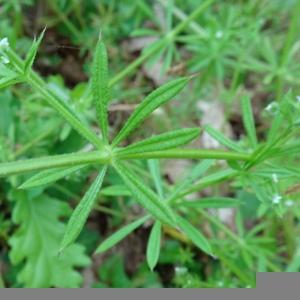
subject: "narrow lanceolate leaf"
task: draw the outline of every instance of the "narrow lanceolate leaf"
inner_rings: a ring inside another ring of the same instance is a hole
[[[106,143],[108,140],[108,118],[107,107],[109,99],[108,76],[108,61],[106,49],[104,43],[99,40],[96,47],[94,55],[93,67],[92,72],[92,94],[97,113],[97,117],[102,133],[103,139]]]
[[[143,224],[149,217],[150,216],[146,216],[133,222],[127,225],[116,232],[102,242],[96,250],[95,253],[102,253],[106,251],[118,243],[122,240],[128,235]]]
[[[160,164],[159,160],[155,159],[152,159],[148,160],[148,168],[150,172],[152,178],[154,182],[155,188],[157,192],[160,199],[162,199],[164,198],[163,187],[163,183],[161,175],[161,171]]]
[[[181,180],[178,184],[176,184],[173,190],[170,194],[167,201],[171,201],[172,199],[176,199],[177,194],[178,195],[189,186],[191,186],[195,180],[199,179],[204,173],[206,173],[209,168],[213,165],[214,161],[215,160],[203,160],[195,166],[190,170],[189,170],[188,174],[185,179]]]
[[[246,96],[242,98],[242,112],[243,122],[250,142],[252,147],[255,148],[257,145],[257,139],[255,125],[252,109],[250,100],[248,96]]]
[[[241,202],[233,198],[221,197],[207,197],[209,198],[204,198],[199,200],[187,201],[182,202],[181,204],[186,207],[201,208],[232,208],[241,205]]]
[[[157,108],[163,104],[170,100],[182,90],[189,80],[189,78],[179,78],[163,85],[148,95],[137,107],[113,141],[113,145],[116,146],[123,140],[135,129]]]
[[[119,150],[117,155],[121,157],[123,153],[126,154],[146,152],[156,151],[170,149],[187,144],[194,139],[199,136],[201,130],[198,128],[186,128],[169,132],[154,136],[130,145],[123,149]]]
[[[135,198],[139,203],[141,205],[155,217],[163,222],[173,226],[176,222],[175,216],[171,209],[165,202],[161,201],[157,195],[140,180],[140,178],[119,162],[114,164],[116,170],[119,174]]]
[[[54,182],[71,174],[83,168],[83,166],[75,166],[77,167],[62,168],[47,170],[41,172],[33,176],[23,183],[19,188],[21,189],[25,189],[32,188],[49,184]]]
[[[69,245],[74,242],[80,233],[94,205],[101,187],[103,182],[104,177],[106,173],[107,167],[105,166],[100,172],[97,177],[88,190],[85,194],[83,198],[77,206],[71,216],[68,223],[60,248],[60,252],[66,248]]]
[[[158,262],[160,250],[161,234],[161,223],[158,221],[156,221],[153,226],[151,230],[147,246],[147,250],[146,255],[148,264],[150,269],[153,270]]]
[[[25,75],[28,75],[31,69],[33,64],[39,47],[43,38],[46,28],[42,31],[42,32],[37,40],[35,38],[26,56],[24,66],[24,71]]]
[[[177,223],[180,228],[195,245],[203,251],[211,255],[212,255],[212,250],[210,244],[203,234],[196,228],[190,223],[183,218],[178,216],[177,217]]]
[[[205,125],[205,130],[208,134],[222,145],[232,150],[239,152],[243,152],[243,149],[236,143],[226,137],[220,132],[216,130],[212,127],[208,125],[206,127]]]

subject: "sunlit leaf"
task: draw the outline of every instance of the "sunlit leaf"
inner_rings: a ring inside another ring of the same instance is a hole
[[[125,124],[114,139],[112,144],[115,146],[119,144],[123,140],[135,129],[157,108],[163,104],[170,100],[182,90],[188,82],[190,78],[181,78],[174,80],[165,84],[154,91],[147,96],[137,107],[126,122]]]
[[[250,98],[247,96],[246,96],[242,98],[242,110],[243,122],[252,147],[255,148],[257,145],[257,139],[255,126],[253,114],[251,105]]]
[[[194,139],[200,135],[200,129],[196,128],[184,128],[186,129],[181,129],[169,132],[154,136],[132,144],[118,151],[118,155],[154,151],[170,149],[187,144]]]
[[[220,132],[216,130],[212,127],[208,125],[206,127],[205,125],[205,130],[208,134],[222,145],[223,145],[228,148],[238,152],[243,152],[243,149],[236,143],[229,139]]]
[[[64,250],[67,246],[74,242],[80,233],[94,205],[98,195],[103,182],[104,177],[106,173],[107,167],[104,167],[100,172],[88,190],[85,194],[83,198],[79,203],[72,214],[69,220],[60,248],[60,252]]]
[[[42,31],[42,32],[37,40],[35,39],[32,44],[26,56],[24,66],[24,72],[27,76],[28,75],[31,69],[33,64],[39,47],[43,38],[46,28]]]
[[[25,189],[46,185],[52,183],[73,173],[81,169],[84,166],[78,166],[74,167],[56,169],[52,169],[44,171],[41,172],[33,176],[23,183],[19,188],[21,189]]]
[[[201,199],[190,201],[185,201],[181,203],[182,205],[186,207],[201,208],[227,208],[236,207],[242,204],[241,203],[241,202],[233,198],[221,197],[209,197]]]
[[[106,143],[108,140],[108,118],[107,107],[109,99],[108,76],[108,61],[107,54],[105,46],[103,42],[99,40],[96,46],[95,52],[94,53],[94,57],[92,73],[92,90],[93,100],[96,107],[97,114],[97,118],[101,129],[103,138]]]

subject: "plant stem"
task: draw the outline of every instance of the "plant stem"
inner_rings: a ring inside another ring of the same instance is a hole
[[[78,133],[90,142],[99,149],[103,148],[103,143],[99,137],[87,126],[84,120],[80,117],[61,99],[52,91],[51,91],[47,85],[39,75],[32,70],[29,75],[24,80],[30,84],[48,103],[51,106],[75,129]],[[8,48],[6,51],[10,61],[14,66],[21,76],[23,75],[24,66],[24,62],[12,49]]]
[[[4,163],[0,164],[0,177],[12,175],[22,173],[40,170],[61,167],[69,167],[78,165],[89,164],[105,164],[110,162],[110,156],[108,152],[92,151],[94,152],[82,153],[80,152],[76,153],[57,155],[49,156],[40,158],[36,158],[11,162]]]
[[[112,154],[105,150],[106,151],[93,151],[84,153],[80,152],[68,154],[56,155],[39,158],[9,162],[0,164],[0,177],[5,176],[38,170],[53,168],[79,165],[86,164],[106,164],[111,162]],[[169,159],[173,158],[184,159],[208,159],[233,160],[248,160],[251,155],[247,154],[226,151],[210,150],[179,149],[173,150],[159,151],[122,155],[117,153],[115,157],[117,159],[141,159],[164,158]]]
[[[227,151],[215,150],[209,150],[187,149],[173,149],[171,150],[156,151],[150,152],[139,153],[121,154],[123,153],[116,154],[117,158],[122,159],[152,159],[163,158],[170,159],[174,158],[179,159],[211,159],[230,160],[234,160],[249,161],[251,155],[246,153],[240,153]]]
[[[180,23],[170,32],[154,46],[144,53],[137,59],[120,72],[110,80],[109,85],[110,87],[114,85],[125,77],[129,74],[145,61],[159,50],[163,45],[168,44],[173,41],[176,36],[185,29],[190,22],[198,16],[216,0],[208,0],[201,4],[198,8],[183,21]]]

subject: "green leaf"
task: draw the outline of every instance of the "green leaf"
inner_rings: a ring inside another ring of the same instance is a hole
[[[117,145],[123,140],[135,129],[143,122],[145,118],[149,116],[154,110],[163,104],[170,100],[182,90],[188,82],[190,78],[179,78],[163,85],[151,93],[140,103],[124,125],[112,142],[113,146]]]
[[[20,160],[12,162],[0,163],[0,177],[38,170],[48,169],[52,168],[73,166],[78,165],[84,165],[93,163],[96,164],[104,164],[108,162],[109,158],[108,153],[100,151],[95,151],[91,152],[86,153],[82,152],[50,156],[38,158],[29,159],[25,160]]]
[[[107,167],[105,166],[99,173],[97,177],[92,184],[88,190],[85,194],[83,198],[77,206],[71,216],[68,223],[60,248],[60,253],[68,246],[73,243],[80,233],[96,201],[106,173]]]
[[[77,288],[81,286],[83,280],[81,274],[75,269],[89,265],[90,261],[88,257],[84,254],[84,247],[79,244],[72,244],[58,259],[57,254],[61,238],[65,229],[65,224],[60,221],[61,217],[65,216],[69,213],[70,209],[67,203],[59,201],[44,194],[39,194],[18,190],[12,192],[10,197],[15,203],[13,211],[13,223],[19,226],[9,239],[9,244],[11,248],[9,255],[12,264],[18,266],[19,270],[17,277],[17,283],[23,287],[28,288],[48,288],[52,287],[61,288]]]
[[[238,152],[243,152],[243,149],[236,143],[226,137],[220,132],[216,130],[212,127],[208,125],[206,125],[205,128],[205,130],[208,134],[222,145],[223,145],[228,148]]]
[[[194,192],[199,191],[206,187],[228,180],[238,175],[239,173],[238,171],[230,169],[225,169],[227,170],[222,170],[204,177],[198,181],[193,185],[188,187],[181,193],[179,194],[182,196],[187,195]]]
[[[108,76],[108,63],[107,52],[105,46],[103,42],[99,40],[96,47],[94,55],[93,67],[92,72],[92,94],[94,103],[96,107],[97,114],[97,118],[101,129],[103,138],[106,143],[108,142],[108,116],[107,107],[109,99]]]
[[[182,202],[181,204],[186,207],[201,208],[227,208],[236,207],[242,204],[241,203],[241,202],[233,198],[221,197],[208,197],[199,200],[187,201]]]
[[[209,242],[208,241],[201,232],[190,223],[183,218],[179,216],[177,216],[177,223],[180,228],[195,245],[203,251],[211,255],[212,255],[212,250]]]
[[[54,182],[71,174],[83,168],[83,166],[75,166],[77,167],[53,169],[44,171],[43,171],[33,176],[23,183],[19,188],[21,189],[25,189],[32,188],[49,184]]]
[[[251,146],[254,148],[257,146],[257,139],[255,126],[252,109],[250,99],[248,96],[246,96],[242,98],[242,114],[244,126],[246,130]]]
[[[149,170],[154,182],[155,187],[159,197],[162,199],[164,198],[163,191],[163,182],[162,182],[160,166],[159,160],[155,159],[151,159],[149,160],[148,161],[148,166]]]
[[[26,76],[28,75],[31,70],[33,64],[39,47],[43,38],[46,28],[44,28],[44,29],[37,40],[35,38],[26,56],[24,66],[24,72]]]
[[[157,151],[175,148],[184,145],[188,143],[194,139],[199,136],[201,130],[197,128],[186,128],[184,129],[176,130],[151,137],[135,143],[130,145],[125,148],[118,150],[117,154],[119,155],[126,154],[146,152]]]
[[[106,251],[118,243],[122,240],[128,235],[143,224],[149,217],[150,216],[146,216],[133,222],[127,225],[120,229],[102,242],[98,247],[95,252],[96,253],[102,253]]]
[[[157,195],[141,181],[139,177],[129,170],[129,169],[119,162],[115,162],[114,166],[116,170],[119,174],[131,192],[134,197],[139,203],[141,205],[147,210],[156,218],[160,220],[164,223],[166,223],[172,226],[176,223],[175,215],[169,206],[165,202],[161,201]]]
[[[114,196],[112,197],[121,196],[131,196],[131,193],[125,185],[113,185],[101,189],[100,194],[106,196]]]
[[[147,250],[146,254],[148,266],[152,271],[155,267],[158,261],[160,252],[161,229],[161,223],[157,220],[152,227],[149,238],[147,246]]]

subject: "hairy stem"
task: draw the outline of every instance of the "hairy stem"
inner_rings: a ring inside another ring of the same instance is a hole
[[[3,163],[0,164],[0,177],[40,170],[61,167],[69,167],[78,165],[89,164],[105,164],[110,162],[110,156],[108,152],[92,151],[94,152],[82,153],[80,152],[76,153],[57,155],[49,156],[40,158],[36,158],[11,162]]]
[[[227,151],[215,150],[209,150],[187,149],[173,149],[171,150],[155,151],[151,152],[123,154],[116,154],[117,158],[122,159],[155,159],[160,158],[173,159],[171,158],[180,159],[213,159],[228,160],[232,160],[249,161],[251,155],[246,153],[240,153]]]

